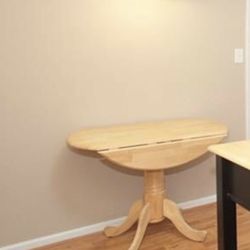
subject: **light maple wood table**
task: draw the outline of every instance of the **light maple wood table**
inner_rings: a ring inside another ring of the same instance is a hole
[[[167,121],[126,125],[97,128],[88,128],[72,134],[68,139],[68,144],[72,147],[82,150],[95,151],[101,156],[121,166],[133,169],[144,171],[144,194],[143,199],[136,201],[131,208],[128,216],[124,223],[117,227],[107,227],[104,231],[105,235],[109,237],[117,236],[125,232],[134,224],[138,221],[138,227],[133,242],[128,250],[135,250],[139,248],[148,224],[160,222],[166,218],[170,220],[183,235],[195,241],[204,241],[207,232],[193,229],[186,223],[176,203],[166,198],[165,193],[165,186],[164,169],[173,168],[188,162],[202,155],[206,152],[209,145],[219,143],[227,134],[227,129],[223,124],[213,121],[201,119],[181,119]]]

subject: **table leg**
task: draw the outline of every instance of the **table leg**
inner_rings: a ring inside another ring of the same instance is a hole
[[[138,201],[134,203],[130,210],[127,218],[124,222],[124,223],[119,226],[115,227],[108,227],[104,229],[104,234],[108,237],[114,237],[119,235],[127,231],[135,224],[138,219],[140,215],[140,213],[143,207],[143,202],[142,200],[138,200]]]
[[[128,250],[137,250],[139,247],[141,243],[145,233],[147,227],[149,223],[151,218],[150,213],[150,205],[148,202],[144,207],[140,215],[137,230],[134,239],[131,245]]]
[[[204,241],[205,237],[206,237],[207,233],[206,231],[198,230],[196,230],[189,226],[184,219],[178,207],[173,201],[166,199],[164,201],[164,216],[170,220],[183,235],[192,240],[197,241]]]
[[[236,204],[233,202],[228,194],[230,190],[230,169],[229,162],[221,157],[217,156],[216,160],[217,172],[217,217],[218,227],[217,225],[218,231],[218,250],[237,250],[237,236],[236,213]]]

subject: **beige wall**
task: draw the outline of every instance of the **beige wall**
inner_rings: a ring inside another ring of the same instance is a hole
[[[67,134],[82,127],[193,116],[214,118],[226,123],[230,130],[230,140],[240,139],[244,137],[245,122],[244,111],[244,65],[233,64],[233,48],[244,47],[244,24],[245,0],[61,0],[0,0],[0,138],[0,195],[1,199],[0,212],[0,246],[68,230],[126,215],[128,209],[132,201],[140,197],[142,190],[142,177],[137,172],[126,172],[104,165],[97,160],[71,152],[65,145]],[[178,173],[171,173],[167,178],[169,195],[178,202],[215,194],[215,175],[213,158],[209,157],[192,164]]]

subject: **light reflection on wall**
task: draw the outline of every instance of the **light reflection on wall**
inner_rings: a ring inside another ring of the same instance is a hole
[[[132,43],[131,45],[145,47],[152,42],[155,43],[158,39],[160,43],[165,42],[166,36],[170,38],[175,36],[175,31],[178,27],[183,25],[182,22],[185,17],[184,12],[189,17],[190,11],[193,12],[191,7],[183,1],[173,0],[119,0],[106,0],[102,1],[91,1],[91,7],[92,11],[91,20],[92,33],[100,43],[105,42],[112,46],[116,46],[115,44],[119,42],[119,47],[124,43]]]

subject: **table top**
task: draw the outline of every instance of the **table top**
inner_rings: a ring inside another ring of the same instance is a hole
[[[143,123],[123,125],[103,127],[99,128],[92,128],[82,129],[81,131],[71,134],[68,139],[68,144],[73,147],[78,149],[96,151],[114,150],[134,147],[147,146],[164,143],[173,143],[184,140],[191,140],[218,136],[225,137],[227,133],[227,129],[226,126],[218,122],[205,119],[176,119],[178,120],[173,120],[157,122]]]
[[[209,150],[217,155],[222,157],[232,162],[245,168],[250,170],[250,140],[243,140],[245,141],[240,141],[227,143],[216,145],[211,146],[210,145]]]

